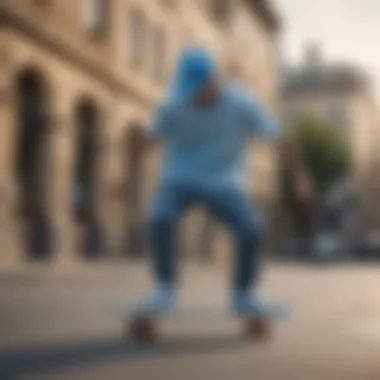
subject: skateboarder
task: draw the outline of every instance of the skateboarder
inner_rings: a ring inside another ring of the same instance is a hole
[[[243,314],[255,310],[265,312],[267,305],[262,302],[258,289],[261,227],[256,213],[252,208],[251,202],[245,193],[242,181],[244,157],[252,138],[257,137],[277,141],[280,155],[286,155],[286,159],[296,172],[298,180],[297,195],[305,198],[311,195],[311,186],[297,149],[283,137],[276,119],[250,94],[237,86],[223,84],[219,81],[217,64],[210,53],[199,47],[192,47],[184,51],[179,58],[175,75],[168,94],[156,110],[147,138],[143,134],[134,136],[134,145],[129,158],[129,175],[140,168],[144,154],[157,142],[164,144],[165,154],[159,184],[150,218],[150,237],[154,263],[155,287],[143,302],[145,307],[154,311],[166,310],[174,306],[176,293],[176,257],[179,253],[174,245],[179,221],[188,207],[194,203],[203,205],[231,230],[235,238],[236,261],[231,298],[231,308],[234,313]]]

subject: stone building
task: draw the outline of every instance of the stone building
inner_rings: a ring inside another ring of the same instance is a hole
[[[305,51],[304,61],[299,67],[287,67],[283,74],[281,112],[286,124],[291,125],[306,113],[320,118],[333,128],[336,128],[349,145],[353,153],[354,169],[352,180],[360,200],[363,223],[372,207],[368,203],[368,191],[371,187],[369,182],[373,174],[373,170],[379,159],[379,155],[377,147],[377,142],[380,135],[379,113],[370,77],[358,67],[345,63],[330,63],[323,60],[321,49],[317,44],[310,44]]]
[[[180,47],[194,42],[201,43],[213,50],[220,59],[225,75],[242,81],[259,96],[268,107],[276,107],[279,52],[278,20],[267,1],[192,0],[2,0],[0,20],[1,92],[0,117],[2,127],[0,134],[0,211],[1,263],[19,262],[25,259],[54,259],[59,262],[85,257],[96,257],[139,251],[139,233],[143,228],[144,214],[155,182],[159,153],[151,156],[126,204],[110,196],[110,186],[119,180],[124,168],[123,155],[130,142],[130,133],[136,128],[145,128],[152,109],[164,90]],[[250,165],[259,186],[250,187],[252,194],[268,201],[272,195],[271,177],[275,169],[274,154],[263,144],[257,144],[255,166]],[[200,227],[199,223],[187,222],[189,231]],[[209,244],[216,240],[206,233],[204,241]],[[205,231],[210,226],[207,222],[200,230]]]

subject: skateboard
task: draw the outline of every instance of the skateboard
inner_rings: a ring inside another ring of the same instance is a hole
[[[161,319],[181,320],[188,319],[192,321],[208,320],[211,324],[218,319],[235,318],[242,326],[241,332],[244,339],[255,341],[267,341],[272,338],[273,326],[275,322],[282,322],[288,320],[291,314],[291,305],[284,303],[272,305],[266,314],[257,314],[253,312],[248,314],[233,314],[228,311],[215,308],[196,308],[192,307],[173,309],[161,311],[154,311],[144,310],[135,305],[124,303],[114,304],[111,309],[115,315],[121,316],[124,319],[123,334],[127,339],[138,342],[154,342],[160,339],[159,326]]]

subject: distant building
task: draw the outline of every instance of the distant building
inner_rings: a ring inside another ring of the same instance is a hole
[[[346,63],[332,63],[324,61],[320,47],[316,44],[311,44],[306,49],[303,63],[296,67],[289,67],[284,70],[282,80],[281,113],[286,124],[290,126],[296,122],[306,113],[320,118],[333,128],[337,129],[341,136],[345,138],[352,150],[354,158],[354,173],[353,177],[355,185],[360,195],[364,221],[364,216],[369,210],[365,205],[367,201],[368,180],[371,176],[373,168],[379,157],[378,146],[380,135],[380,122],[378,110],[370,77],[357,67]]]
[[[1,87],[0,122],[0,262],[54,258],[58,261],[70,261],[75,257],[101,257],[112,252],[124,253],[136,251],[147,205],[156,180],[158,156],[153,158],[135,181],[136,186],[126,209],[109,196],[109,189],[125,169],[124,152],[131,143],[131,133],[136,128],[145,128],[153,108],[165,89],[179,49],[188,43],[199,42],[213,50],[221,62],[225,75],[242,81],[261,98],[268,107],[275,107],[278,93],[279,61],[278,19],[266,0],[210,0],[204,1],[182,0],[1,0],[0,57]],[[252,195],[264,203],[273,200],[274,154],[263,147],[254,151],[256,159],[248,177],[256,180],[250,188]],[[190,230],[208,230],[199,220],[188,225]],[[214,239],[202,239],[210,244],[204,250],[209,250]]]

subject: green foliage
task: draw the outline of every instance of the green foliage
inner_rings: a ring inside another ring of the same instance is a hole
[[[335,128],[314,117],[306,115],[300,119],[298,123],[293,128],[291,132],[298,142],[306,164],[314,181],[316,188],[319,192],[323,192],[333,183],[347,176],[351,170],[352,166],[352,157],[350,149],[341,136],[337,133]]]

